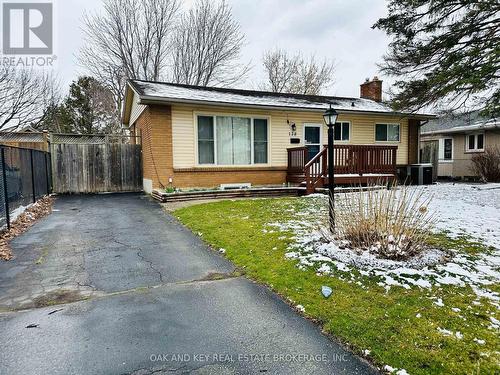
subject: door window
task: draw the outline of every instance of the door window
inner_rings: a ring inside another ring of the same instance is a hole
[[[310,160],[320,152],[321,148],[321,125],[305,125],[304,134],[304,143],[308,151],[308,160]]]

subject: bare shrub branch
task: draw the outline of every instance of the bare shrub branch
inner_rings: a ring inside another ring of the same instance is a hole
[[[389,190],[379,190],[371,189],[354,193],[345,193],[336,208],[336,224],[338,238],[348,241],[353,248],[366,249],[384,258],[393,259],[404,259],[417,254],[426,247],[427,240],[435,221],[433,215],[429,213],[427,208],[432,198],[424,198],[422,189],[403,186],[398,187],[394,186]]]
[[[483,153],[474,154],[471,160],[472,162],[472,169],[473,173],[481,178],[485,182],[500,182],[500,149],[497,145],[497,147],[492,147],[486,148]]]

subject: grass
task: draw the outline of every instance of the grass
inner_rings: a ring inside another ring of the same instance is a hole
[[[394,287],[387,291],[377,284],[377,279],[367,279],[363,287],[337,277],[319,276],[311,269],[303,271],[296,267],[297,261],[285,259],[286,248],[293,241],[291,232],[263,231],[268,223],[293,219],[295,212],[305,204],[303,199],[291,198],[225,201],[192,206],[177,210],[174,214],[195,233],[201,233],[203,239],[216,249],[225,248],[225,256],[245,272],[246,276],[267,285],[293,305],[302,304],[305,308],[305,315],[319,322],[327,333],[331,334],[350,346],[353,351],[361,355],[365,349],[371,350],[367,358],[380,368],[386,364],[399,369],[403,368],[411,374],[488,374],[498,372],[500,342],[496,331],[489,329],[491,311],[499,319],[497,308],[484,298],[480,300],[481,305],[473,304],[478,298],[470,288],[446,286],[430,289],[407,289]],[[435,244],[450,249],[458,249],[473,255],[488,248],[468,238],[450,239],[444,233],[432,237]],[[437,331],[438,327],[464,334],[462,339],[445,336]],[[334,293],[326,300],[321,294],[321,285],[329,285]],[[446,306],[439,308],[431,297],[442,298]],[[474,342],[474,338],[485,340],[484,346]],[[451,311],[451,307],[460,308],[460,312]]]

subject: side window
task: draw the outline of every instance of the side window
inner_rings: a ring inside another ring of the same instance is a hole
[[[444,150],[444,154],[443,156],[445,160],[452,160],[452,154],[453,154],[452,150],[453,144],[453,140],[450,138],[446,138],[443,142]]]

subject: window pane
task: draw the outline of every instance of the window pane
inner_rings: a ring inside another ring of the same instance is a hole
[[[214,162],[213,122],[213,117],[199,116],[198,119],[198,160],[199,164],[213,164]]]
[[[477,137],[477,149],[483,149],[484,147],[484,135],[482,134],[478,134]]]
[[[254,163],[259,164],[259,163],[263,164],[267,163],[267,151],[268,147],[267,146],[267,142],[255,142],[254,145]]]
[[[233,164],[239,165],[244,164],[251,164],[251,118],[232,117],[233,135]]]
[[[214,164],[214,145],[213,141],[200,141],[198,142],[199,164]]]
[[[343,123],[342,126],[342,140],[344,141],[348,141],[350,138],[349,129],[350,131],[349,123]]]
[[[198,116],[198,139],[203,140],[212,140],[214,139],[213,134],[213,117],[202,116]]]
[[[444,159],[449,160],[453,159],[452,158],[452,139],[444,139]]]
[[[399,132],[399,125],[387,125],[387,140],[390,141],[399,141],[400,137]]]
[[[217,164],[224,165],[229,165],[233,164],[233,140],[232,117],[216,117],[216,127],[217,149]]]
[[[308,144],[319,144],[320,142],[320,132],[321,128],[316,126],[312,127],[310,126],[306,126],[305,129],[305,143]]]
[[[258,164],[261,163],[267,163],[267,132],[268,134],[267,125],[267,119],[254,119],[254,163]]]
[[[256,142],[259,141],[266,141],[267,143],[267,120],[265,119],[254,119],[254,139]]]
[[[475,136],[473,135],[469,135],[468,138],[468,149],[471,150],[475,149]]]
[[[383,124],[376,124],[376,141],[386,141],[387,139],[387,125]]]
[[[342,124],[340,123],[336,123],[334,127],[334,140],[338,140],[339,142],[342,138],[342,133],[341,135],[342,129]]]

